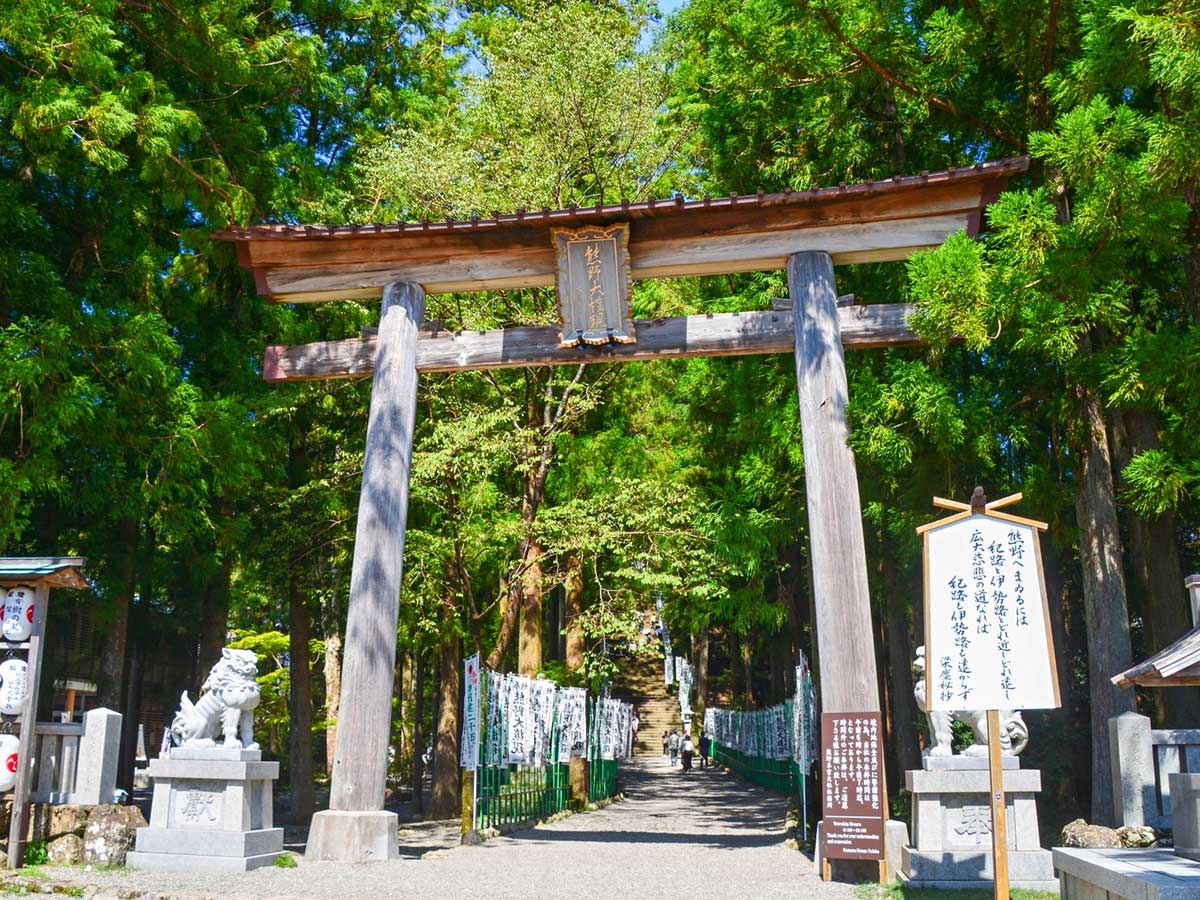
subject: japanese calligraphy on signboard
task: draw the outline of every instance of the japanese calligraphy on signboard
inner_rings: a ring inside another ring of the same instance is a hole
[[[587,227],[579,229],[552,229],[557,256],[557,294],[562,328],[560,344],[566,348],[581,344],[635,343],[636,337],[630,311],[631,283],[628,246],[628,224],[622,223],[604,227]]]
[[[1040,523],[992,511],[991,505],[972,514],[969,510],[923,527],[925,549],[926,701],[929,711],[1034,709],[1060,707],[1038,535]]]
[[[877,712],[857,713],[824,713],[821,718],[824,856],[828,858],[879,860],[884,858],[884,833],[885,811],[882,770],[881,715]]]

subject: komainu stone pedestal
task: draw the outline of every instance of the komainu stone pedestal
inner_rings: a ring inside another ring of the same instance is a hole
[[[260,751],[213,748],[175,748],[170,758],[151,760],[148,771],[154,786],[150,825],[137,831],[135,850],[128,854],[127,866],[138,869],[240,872],[272,864],[283,852],[283,829],[273,827],[272,797],[274,780],[279,775],[279,763],[261,761]]]
[[[991,888],[993,867],[989,774],[986,758],[953,757],[925,759],[925,769],[906,772],[906,786],[913,796],[912,845],[904,848],[901,880],[916,887]],[[1013,887],[1058,891],[1051,852],[1041,848],[1035,797],[1041,788],[1040,770],[1020,770],[1016,756],[1004,759],[1004,788],[1006,793],[1009,878]]]

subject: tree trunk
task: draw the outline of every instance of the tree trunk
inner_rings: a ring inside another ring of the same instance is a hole
[[[413,702],[414,723],[413,728],[412,787],[414,810],[419,815],[423,810],[423,765],[422,756],[424,749],[424,731],[423,726],[425,665],[420,651],[414,651],[415,667],[415,682]]]
[[[1118,689],[1109,679],[1130,666],[1131,656],[1128,614],[1122,563],[1121,542],[1115,502],[1109,444],[1100,397],[1088,385],[1074,385],[1081,423],[1074,486],[1088,642],[1088,666],[1091,715],[1091,821],[1095,824],[1111,824],[1114,820],[1108,719],[1134,708],[1134,692]]]
[[[543,584],[541,562],[542,551],[536,540],[531,538],[528,542],[527,558],[528,564],[522,579],[520,621],[520,634],[518,654],[518,671],[523,675],[534,676],[541,670],[543,663],[542,645],[543,635]]]
[[[447,819],[459,816],[461,812],[459,753],[459,708],[461,681],[461,640],[456,631],[452,638],[446,642],[441,653],[439,710],[434,754],[432,794],[429,813],[431,819]]]
[[[225,645],[228,632],[228,618],[231,596],[231,577],[233,565],[233,553],[226,551],[221,560],[217,571],[207,586],[203,603],[203,620],[201,625],[200,654],[199,664],[201,669],[206,670],[218,660]]]
[[[570,554],[567,558],[564,581],[565,661],[568,671],[577,672],[582,669],[584,662],[585,641],[580,619],[583,612],[583,560],[578,554]],[[572,805],[580,809],[588,802],[587,763],[585,758],[571,757],[569,765]]]
[[[289,654],[290,658],[289,679],[289,778],[291,801],[292,825],[308,825],[315,811],[312,741],[312,690],[309,654],[312,624],[307,595],[300,582],[297,566],[293,561],[288,582],[289,606]]]
[[[708,627],[700,629],[698,633],[693,636],[693,649],[695,676],[695,719],[700,723],[702,731],[707,703],[709,656],[709,636]]]
[[[139,635],[134,641],[131,649],[126,696],[123,708],[124,715],[120,749],[117,785],[132,795],[137,741],[137,724],[140,720],[140,706],[142,698],[142,686],[145,651],[143,638]]]
[[[334,761],[341,686],[341,651],[342,639],[335,620],[325,638],[325,649],[324,668],[327,728],[326,733],[326,752],[327,774],[331,774]]]
[[[753,660],[750,636],[748,635],[741,638],[740,643],[741,663],[743,674],[744,701],[745,709],[754,709],[753,686]]]
[[[918,711],[915,701],[911,664],[914,654],[913,642],[909,631],[905,604],[893,594],[885,611],[886,653],[890,682],[889,704],[893,731],[892,746],[896,768],[895,779],[889,783],[889,789],[898,793],[903,784],[903,772],[921,767],[921,751],[918,730]]]
[[[403,653],[403,668],[397,704],[399,709],[400,725],[398,741],[398,755],[404,759],[410,758],[413,749],[412,712],[413,707],[414,673],[414,656],[410,653]]]
[[[116,543],[113,554],[114,563],[112,600],[113,606],[111,619],[102,621],[103,629],[97,702],[100,706],[123,711],[125,699],[123,691],[128,635],[130,602],[135,590],[134,578],[135,562],[138,546],[138,522],[133,519],[121,519],[116,524]]]
[[[1146,630],[1145,654],[1149,656],[1160,651],[1192,628],[1190,605],[1183,584],[1184,575],[1180,559],[1174,516],[1169,512],[1156,516],[1142,516],[1129,509],[1128,519],[1130,564],[1141,599],[1141,608]],[[1131,409],[1113,418],[1114,459],[1119,473],[1138,453],[1159,448],[1158,426],[1153,413],[1140,409]],[[1188,728],[1200,721],[1200,688],[1159,688],[1148,691],[1155,728]]]

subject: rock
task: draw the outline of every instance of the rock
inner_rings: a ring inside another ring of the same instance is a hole
[[[1090,849],[1117,849],[1123,847],[1116,830],[1104,826],[1090,825],[1083,819],[1077,819],[1067,824],[1064,828],[1062,834],[1062,846],[1067,847]]]
[[[47,854],[49,863],[53,864],[70,865],[78,864],[82,861],[84,844],[83,839],[78,835],[71,833],[59,837],[47,843]]]
[[[148,826],[138,808],[112,805],[93,808],[83,837],[83,863],[101,866],[124,866],[128,852],[133,847],[137,828]]]
[[[1122,847],[1131,848],[1145,848],[1154,846],[1157,840],[1157,835],[1154,829],[1148,826],[1123,826],[1115,830]]]
[[[80,835],[84,833],[92,807],[77,805],[50,806],[48,830],[48,837],[52,839],[70,834]]]
[[[478,830],[472,830],[463,834],[461,838],[461,844],[464,846],[481,846],[484,842],[484,838]]]

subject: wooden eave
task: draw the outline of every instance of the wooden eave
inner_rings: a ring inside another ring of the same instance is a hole
[[[89,585],[82,573],[88,561],[84,558],[59,558],[15,557],[13,558],[0,558],[0,584],[7,586],[26,584],[32,586],[42,584],[54,588],[64,588],[87,589]]]
[[[1152,687],[1191,686],[1200,685],[1200,628],[1198,626],[1155,655],[1115,676],[1110,680],[1119,687],[1128,688],[1137,685]]]
[[[427,293],[550,286],[555,283],[555,257],[551,228],[629,222],[630,269],[634,279],[759,271],[783,268],[788,255],[805,250],[825,250],[838,264],[900,260],[916,251],[937,246],[958,229],[977,234],[985,206],[1001,192],[1012,177],[1028,168],[1027,156],[936,173],[805,191],[686,200],[682,198],[497,214],[490,219],[347,226],[263,225],[215,233],[214,238],[237,243],[240,263],[254,273],[259,294],[276,302],[307,302],[378,297],[388,282],[409,281],[421,284]]]

